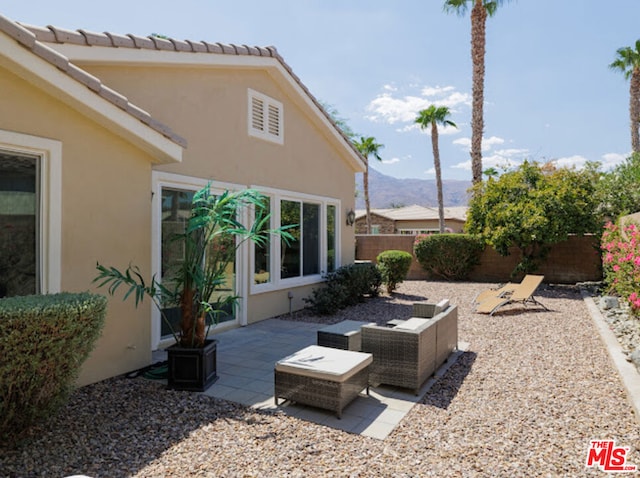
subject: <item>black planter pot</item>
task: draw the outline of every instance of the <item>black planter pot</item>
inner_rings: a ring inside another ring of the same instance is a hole
[[[203,391],[217,380],[217,340],[206,340],[204,348],[186,348],[179,345],[174,345],[167,348],[168,370],[168,388],[174,390],[199,391]]]

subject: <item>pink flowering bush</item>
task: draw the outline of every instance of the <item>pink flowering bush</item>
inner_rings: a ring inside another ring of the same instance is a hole
[[[601,248],[603,252],[603,266],[605,281],[609,287],[610,292],[627,299],[635,315],[640,315],[640,228],[635,224],[629,224],[622,227],[608,222],[602,237]]]

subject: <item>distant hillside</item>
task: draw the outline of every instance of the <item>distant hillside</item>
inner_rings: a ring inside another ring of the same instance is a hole
[[[415,204],[423,206],[437,206],[437,196],[435,180],[409,179],[400,179],[385,175],[370,167],[369,180],[369,191],[372,208],[387,208],[397,206],[409,206]],[[467,190],[471,185],[470,181],[452,180],[443,180],[443,190],[444,206],[466,206],[468,195]],[[356,188],[357,192],[356,209],[364,209],[362,174],[356,174]]]

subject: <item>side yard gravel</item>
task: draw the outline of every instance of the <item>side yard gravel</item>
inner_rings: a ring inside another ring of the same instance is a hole
[[[0,450],[0,477],[59,477],[80,473],[95,477],[287,477],[331,476],[466,477],[604,476],[603,472],[584,468],[590,439],[614,439],[617,445],[629,447],[628,462],[640,465],[640,424],[626,400],[625,391],[578,291],[570,287],[544,287],[538,297],[551,311],[514,306],[492,317],[473,313],[470,299],[491,284],[408,281],[392,297],[384,295],[330,317],[314,317],[305,312],[294,314],[293,320],[336,322],[346,319],[384,322],[392,318],[409,316],[412,302],[426,297],[436,301],[447,297],[460,308],[459,337],[471,347],[384,441],[353,435],[277,413],[262,413],[228,402],[185,392],[166,391],[155,382],[117,378],[79,389],[59,415],[37,429],[30,443],[11,450]]]

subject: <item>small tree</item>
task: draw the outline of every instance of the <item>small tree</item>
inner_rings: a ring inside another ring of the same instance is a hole
[[[377,264],[382,276],[382,281],[385,285],[388,293],[393,293],[397,287],[407,276],[413,257],[409,252],[397,250],[388,250],[380,253],[377,257]]]
[[[564,168],[558,169],[525,161],[519,168],[504,174],[497,179],[491,178],[475,186],[475,193],[471,199],[465,228],[467,232],[478,235],[501,255],[509,255],[511,247],[516,248],[520,254],[520,261],[511,275],[533,272],[547,253],[550,245],[567,239],[569,234],[598,233],[601,227],[601,220],[598,210],[599,201],[596,187],[599,174],[593,164],[581,171]]]
[[[604,174],[598,186],[599,191],[602,197],[602,204],[603,212],[607,215],[614,221],[622,215],[640,211],[640,153],[634,153],[622,163],[617,166],[610,172]]]

